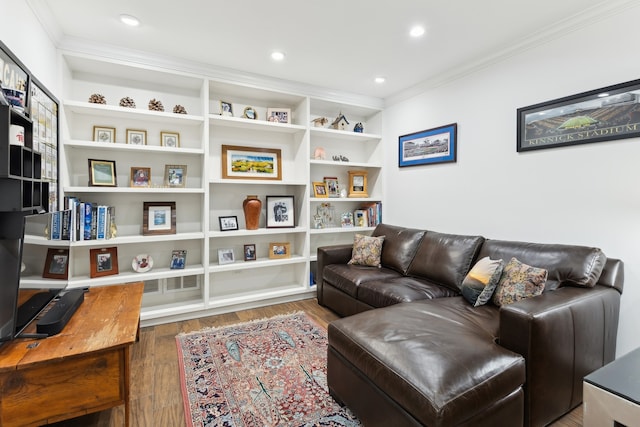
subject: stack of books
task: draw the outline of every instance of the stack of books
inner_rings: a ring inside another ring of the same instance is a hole
[[[115,237],[115,207],[89,202],[84,202],[74,197],[65,197],[65,209],[61,211],[52,212],[48,236],[49,240],[67,240],[72,241],[95,240],[104,240]]]

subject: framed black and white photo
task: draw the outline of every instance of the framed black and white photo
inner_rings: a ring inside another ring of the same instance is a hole
[[[256,245],[254,244],[245,244],[244,247],[244,261],[254,261],[257,259],[256,252]]]
[[[161,145],[165,147],[170,147],[175,148],[180,147],[180,136],[178,132],[161,131]]]
[[[226,249],[218,249],[218,262],[220,265],[225,264],[227,264],[235,262],[235,257],[233,249],[228,249],[224,248]]]
[[[176,202],[143,202],[143,235],[176,234]]]
[[[219,220],[220,231],[223,231],[238,230],[238,223],[237,216],[221,216],[220,215]]]
[[[116,130],[114,127],[98,126],[93,126],[93,140],[96,142],[115,143],[115,138]]]
[[[146,130],[126,129],[126,143],[134,145],[147,145],[147,134]]]
[[[457,123],[447,125],[421,131],[405,135],[399,137],[399,167],[434,164],[439,163],[456,162],[457,140]]]
[[[102,248],[90,249],[90,277],[93,278],[118,274],[118,264],[117,247],[111,247],[107,248]]]
[[[60,279],[68,279],[69,257],[69,249],[55,248],[49,248],[47,252],[47,256],[42,276],[45,278]]]
[[[223,116],[228,116],[232,117],[233,115],[233,110],[232,103],[225,101],[221,100],[220,103],[220,114]]]
[[[287,195],[283,196],[266,196],[266,228],[291,228],[295,227],[295,200],[293,195]]]

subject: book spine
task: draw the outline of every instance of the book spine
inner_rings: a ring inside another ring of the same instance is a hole
[[[107,212],[107,207],[102,205],[98,206],[98,214],[96,230],[96,240],[102,240],[106,238],[106,234]]]
[[[52,213],[51,217],[50,238],[52,240],[60,240],[61,238],[61,226],[60,222],[61,218],[61,211],[57,211]]]
[[[97,216],[98,218],[97,211],[97,205],[93,205],[92,208],[92,212],[91,233],[91,239],[94,240],[97,238]]]
[[[70,240],[71,215],[71,211],[69,209],[65,209],[61,214],[61,240]]]
[[[92,204],[88,202],[84,202],[83,221],[83,240],[91,240],[92,236],[91,235],[92,213]]]

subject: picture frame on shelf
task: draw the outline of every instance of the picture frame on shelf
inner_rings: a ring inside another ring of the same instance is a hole
[[[221,216],[217,218],[219,219],[220,232],[221,231],[226,231],[237,230],[239,229],[238,224],[237,216]]]
[[[127,144],[136,145],[147,145],[147,130],[126,129],[126,140]]]
[[[112,187],[116,187],[117,185],[116,162],[111,160],[88,159],[89,175],[89,186]]]
[[[348,197],[352,197],[365,198],[369,197],[368,194],[368,172],[364,170],[349,170],[348,173],[349,178]]]
[[[353,213],[349,212],[343,212],[341,216],[341,227],[344,228],[349,228],[354,227],[354,220]]]
[[[248,119],[254,120],[258,119],[258,115],[256,111],[253,107],[249,106],[248,106],[244,109],[243,116],[241,117]]]
[[[282,180],[282,171],[281,150],[265,148],[227,145],[222,145],[222,175],[223,179],[249,179],[272,180]]]
[[[441,163],[456,162],[457,142],[457,124],[453,123],[447,125],[399,136],[399,167],[434,164]]]
[[[68,280],[69,260],[69,249],[57,248],[48,248],[47,255],[42,276],[44,278],[59,279]]]
[[[233,263],[235,262],[235,255],[233,249],[229,248],[224,248],[222,249],[218,249],[218,263],[221,265]]]
[[[186,186],[187,170],[187,165],[165,165],[164,184],[165,186],[175,188],[183,188]]]
[[[90,277],[93,278],[113,275],[117,275],[119,271],[118,268],[118,264],[117,247],[109,247],[107,248],[96,248],[90,249]]]
[[[130,174],[130,187],[138,187],[143,188],[151,186],[151,167],[131,167]]]
[[[295,228],[295,198],[293,195],[275,196],[268,196],[266,198],[266,228]]]
[[[176,202],[143,202],[143,235],[153,235],[176,234]]]
[[[93,142],[115,143],[116,133],[116,129],[117,128],[113,127],[94,125],[93,128]]]
[[[187,250],[172,250],[171,258],[170,263],[170,269],[184,269],[186,265]]]
[[[268,107],[267,110],[267,121],[272,122],[290,124],[291,122],[291,108],[278,108]]]
[[[291,250],[289,242],[269,242],[269,249],[268,254],[270,259],[274,259],[289,258],[291,257]]]
[[[150,255],[146,253],[142,253],[135,256],[132,261],[132,268],[135,272],[140,273],[149,272],[152,268],[154,263],[153,259]]]
[[[178,132],[166,131],[161,131],[160,136],[161,146],[165,147],[176,148],[180,147],[180,135]]]
[[[224,116],[233,117],[233,104],[229,102],[221,100],[220,101],[220,115]]]
[[[257,259],[256,252],[256,245],[254,244],[245,244],[244,247],[244,261],[254,261]]]
[[[640,79],[639,79],[544,102],[517,109],[517,152],[615,140],[640,136],[640,120],[636,115],[629,113],[630,103],[637,103],[640,92]]]
[[[327,187],[327,191],[328,197],[332,198],[336,198],[340,196],[339,191],[339,187],[338,178],[336,177],[324,177],[323,180]]]
[[[314,195],[315,198],[325,198],[329,197],[328,188],[326,182],[314,182],[312,183]]]
[[[354,212],[354,226],[359,227],[364,227],[368,226],[368,211],[365,209],[356,209]]]

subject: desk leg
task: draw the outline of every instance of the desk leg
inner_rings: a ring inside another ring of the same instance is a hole
[[[131,345],[127,345],[124,349],[124,411],[124,415],[125,427],[130,427],[130,379],[131,373],[130,368],[131,358],[130,349]]]

